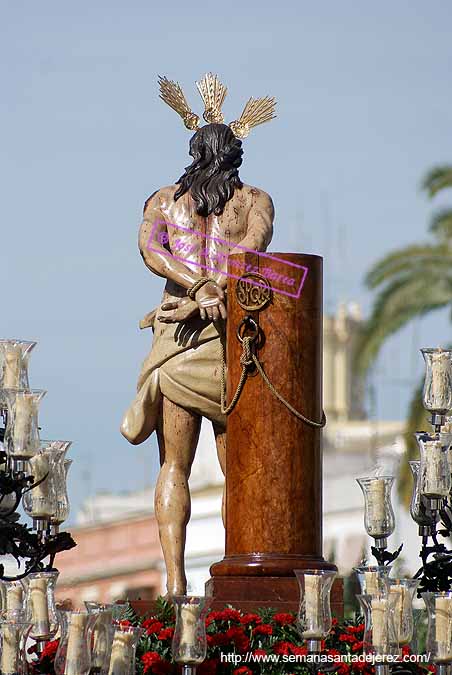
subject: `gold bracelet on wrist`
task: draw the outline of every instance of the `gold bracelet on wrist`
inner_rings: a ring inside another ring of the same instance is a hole
[[[195,300],[195,296],[198,290],[204,286],[207,282],[213,281],[208,277],[202,277],[199,279],[188,289],[187,294],[190,299]]]

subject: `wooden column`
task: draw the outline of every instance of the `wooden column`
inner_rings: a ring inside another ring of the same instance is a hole
[[[237,405],[227,419],[226,530],[226,556],[211,568],[212,579],[207,583],[206,592],[217,600],[228,602],[250,599],[275,605],[275,600],[297,602],[297,586],[293,569],[311,568],[336,569],[322,557],[322,472],[321,431],[298,419],[276,398],[257,372],[248,378]],[[260,311],[248,311],[239,305],[236,294],[237,278],[228,278],[227,358],[227,395],[230,402],[240,377],[242,346],[237,337],[237,329],[245,316],[250,315],[258,323],[262,343],[256,352],[268,377],[280,394],[307,418],[319,422],[322,418],[322,257],[289,253],[265,256],[249,253],[231,255],[229,271],[236,275],[238,269],[257,271],[269,280],[273,288],[272,302]],[[294,288],[271,279],[276,274],[297,279]],[[276,290],[284,288],[292,294],[297,292],[304,273],[300,267],[307,268],[298,299]]]

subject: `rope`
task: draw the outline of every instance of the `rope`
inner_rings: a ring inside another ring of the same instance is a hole
[[[276,389],[268,377],[256,354],[253,353],[251,345],[256,336],[247,336],[243,338],[243,351],[240,360],[242,366],[242,370],[239,381],[234,395],[228,406],[226,403],[226,367],[224,347],[223,343],[220,338],[221,352],[221,412],[227,415],[231,413],[239,399],[248,376],[248,369],[254,364],[265,383],[273,395],[296,417],[305,423],[315,428],[323,428],[326,423],[326,417],[324,411],[322,411],[322,421],[318,422],[311,420],[295,409]]]

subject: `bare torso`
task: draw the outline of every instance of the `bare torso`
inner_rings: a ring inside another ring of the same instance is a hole
[[[179,294],[182,289],[173,275],[167,275],[167,265],[163,264],[162,257],[177,259],[196,276],[209,275],[224,287],[226,280],[224,273],[226,256],[239,244],[255,250],[264,251],[272,238],[273,204],[268,194],[252,186],[244,185],[242,189],[236,189],[232,198],[226,203],[223,213],[219,216],[212,214],[207,217],[196,214],[195,203],[189,193],[185,193],[179,200],[174,201],[174,194],[179,186],[173,185],[161,189],[152,195],[145,204],[144,219],[140,231],[140,249],[146,265],[154,272],[168,278],[167,290]],[[187,284],[183,284],[183,288],[187,289]]]

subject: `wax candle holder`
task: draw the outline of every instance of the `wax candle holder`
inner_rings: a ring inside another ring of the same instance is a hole
[[[108,672],[111,654],[113,635],[114,631],[113,620],[118,612],[116,605],[85,601],[85,606],[88,612],[96,618],[92,628],[91,635],[91,643],[92,647],[91,656],[91,674],[98,673],[104,674]]]
[[[0,342],[0,390],[5,389],[29,389],[29,384],[28,369],[29,359],[31,352],[37,343],[32,341],[14,340],[8,340],[2,339]]]
[[[114,628],[110,660],[108,671],[108,675],[134,675],[135,671],[135,664],[136,648],[139,640],[144,631],[141,628],[116,624]]]
[[[444,423],[446,414],[452,409],[452,351],[439,348],[425,348],[420,350],[424,358],[426,370],[423,392],[423,407],[431,413],[431,422],[437,432]]]
[[[30,623],[25,621],[23,612],[2,612],[0,615],[0,671],[2,675],[26,675],[27,671],[25,655],[25,644],[30,628]]]
[[[375,566],[367,565],[363,565],[353,568],[357,576],[362,595],[371,595],[384,593],[387,589],[386,581],[392,568],[390,565],[385,566],[381,565]]]
[[[172,652],[173,660],[183,666],[183,675],[193,675],[196,671],[196,666],[200,664],[205,660],[207,651],[207,642],[205,622],[205,617],[208,610],[208,598],[196,596],[173,596],[171,599],[175,608],[176,618],[175,630],[172,642]]]
[[[365,655],[374,656],[375,671],[376,675],[389,675],[390,670],[389,663],[393,661],[387,658],[398,654],[397,640],[394,622],[394,615],[397,604],[396,595],[385,592],[377,595],[356,595],[364,616],[364,622],[363,651]]]
[[[414,632],[413,599],[420,583],[420,579],[404,578],[400,579],[392,578],[387,578],[385,581],[389,595],[395,596],[396,602],[394,608],[394,615],[393,619],[394,623],[394,641],[391,646],[395,652],[401,654],[403,646],[408,645],[413,641]]]
[[[326,638],[332,627],[332,620],[330,596],[333,582],[337,572],[315,569],[311,570],[294,570],[298,581],[300,592],[300,600],[297,621],[297,626],[302,638],[306,640],[308,652],[321,652],[321,641]]]
[[[45,532],[49,525],[51,517],[56,514],[57,508],[57,501],[53,477],[54,466],[51,451],[46,449],[38,452],[28,461],[30,473],[33,475],[34,482],[34,486],[24,494],[22,501],[25,513],[33,519],[33,528],[39,532]]]
[[[364,477],[356,479],[363,493],[365,502],[364,523],[368,535],[375,539],[375,549],[387,549],[387,537],[391,535],[395,528],[395,519],[391,501],[391,492],[394,481],[394,476],[381,476],[379,477]]]
[[[57,610],[60,628],[60,639],[57,651],[55,656],[54,669],[56,675],[88,675],[91,667],[91,631],[97,617],[89,612],[80,610]]]
[[[37,642],[47,642],[55,636],[58,630],[59,622],[55,602],[55,588],[59,573],[57,570],[36,572],[28,575],[28,585],[26,595],[26,613],[27,619],[31,624],[30,636]]]
[[[425,498],[426,504],[429,510],[436,511],[440,509],[444,501],[449,494],[451,487],[451,476],[447,454],[444,450],[438,436],[422,432],[414,434],[420,450],[419,485],[421,496]]]
[[[46,392],[44,390],[18,389],[7,389],[3,391],[8,407],[8,415],[5,436],[5,445],[8,456],[14,470],[19,471],[26,469],[25,461],[29,459],[39,451],[40,447],[38,420],[39,406]]]
[[[423,497],[420,477],[421,477],[420,468],[421,463],[420,460],[410,460],[409,464],[413,477],[413,487],[410,505],[410,514],[413,519],[419,526],[419,535],[423,537],[431,536],[434,531],[436,523],[439,517],[437,510],[432,511],[430,508],[430,501]]]
[[[438,675],[445,675],[449,671],[452,660],[452,592],[431,593],[423,593],[422,597],[425,603],[428,615],[428,625],[426,651],[431,654],[432,661],[436,664]]]

